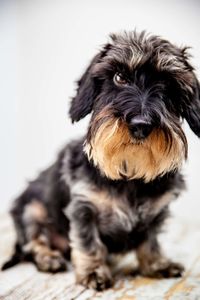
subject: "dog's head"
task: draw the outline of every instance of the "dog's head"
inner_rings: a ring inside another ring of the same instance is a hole
[[[198,81],[188,60],[187,48],[178,48],[167,41],[156,36],[149,36],[144,33],[129,32],[117,35],[111,35],[111,41],[96,55],[78,83],[77,95],[72,100],[70,114],[72,121],[78,121],[92,111],[92,115],[85,145],[85,150],[88,156],[104,175],[112,179],[129,179],[142,178],[147,182],[158,176],[179,168],[182,162],[187,156],[187,141],[181,126],[182,120],[186,119],[189,125],[196,135],[200,137],[200,101],[199,96],[200,90]]]

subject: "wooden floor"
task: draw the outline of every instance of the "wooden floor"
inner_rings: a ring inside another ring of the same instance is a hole
[[[0,300],[46,300],[60,299],[66,300],[75,299],[79,300],[94,299],[99,299],[110,300],[114,299],[121,300],[159,300],[164,299],[179,300],[196,300],[200,299],[200,221],[198,224],[182,220],[171,221],[168,225],[168,231],[161,236],[161,241],[168,256],[184,264],[187,269],[183,278],[179,279],[154,280],[149,278],[135,277],[127,275],[129,271],[134,265],[134,256],[130,255],[124,258],[123,263],[122,261],[113,267],[113,271],[115,278],[115,284],[113,288],[103,292],[96,292],[92,290],[88,290],[81,286],[75,285],[75,280],[73,270],[69,265],[69,272],[52,275],[38,272],[32,264],[26,263],[17,266],[9,270],[0,273]],[[11,221],[8,215],[0,216],[0,233],[1,237],[0,252],[0,265],[8,258],[11,252],[15,237]],[[119,262],[119,257],[115,259]]]

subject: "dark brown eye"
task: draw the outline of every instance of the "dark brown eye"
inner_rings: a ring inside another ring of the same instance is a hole
[[[128,83],[128,82],[121,73],[117,73],[115,74],[113,79],[115,84],[119,86],[127,85]]]

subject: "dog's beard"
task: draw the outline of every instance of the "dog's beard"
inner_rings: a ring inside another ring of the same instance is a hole
[[[94,165],[98,167],[102,173],[112,180],[123,179],[143,179],[146,183],[154,179],[158,176],[161,176],[168,172],[178,169],[181,165],[186,156],[186,146],[183,142],[187,143],[183,131],[182,134],[182,138],[168,126],[168,131],[170,131],[170,139],[167,137],[165,132],[161,129],[154,129],[150,135],[140,143],[132,138],[127,126],[122,120],[111,115],[99,113],[92,123],[97,125],[90,128],[92,133],[91,138],[85,143],[84,150],[87,153],[89,160],[93,160]],[[101,120],[102,115],[105,117]]]

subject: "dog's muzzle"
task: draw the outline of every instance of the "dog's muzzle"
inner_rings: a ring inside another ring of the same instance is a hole
[[[153,124],[150,122],[141,117],[135,117],[130,119],[128,126],[132,136],[137,139],[143,139],[147,138],[152,131],[153,129]]]

